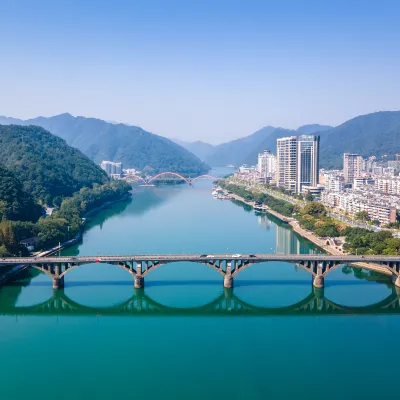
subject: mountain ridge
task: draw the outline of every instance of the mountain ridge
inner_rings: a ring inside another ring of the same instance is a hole
[[[192,175],[205,173],[209,170],[208,166],[192,153],[170,140],[161,136],[148,132],[141,128],[120,123],[114,124],[95,118],[75,117],[68,113],[64,113],[51,117],[39,117],[27,120],[21,120],[13,118],[0,116],[0,123],[8,124],[12,122],[19,125],[37,125],[66,140],[67,144],[79,149],[91,159],[98,163],[104,160],[119,161],[123,163],[125,168],[134,168],[145,171],[151,174],[159,172],[169,171]]]

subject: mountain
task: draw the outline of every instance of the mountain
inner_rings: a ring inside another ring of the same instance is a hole
[[[183,147],[195,155],[201,160],[205,162],[212,155],[215,150],[215,146],[211,145],[211,144],[200,141],[191,142],[187,142],[176,139],[172,139],[174,142]]]
[[[4,166],[0,165],[0,222],[4,216],[7,220],[14,220],[29,221],[33,222],[37,221],[43,212],[42,207],[37,204],[32,196],[23,190],[23,186],[19,179],[15,175],[15,174],[6,169]]]
[[[121,161],[126,168],[135,168],[141,170],[146,170],[150,173],[166,171],[178,172],[189,175],[194,175],[207,172],[210,168],[190,152],[168,139],[148,132],[138,127],[121,124],[108,123],[102,120],[93,118],[75,117],[69,114],[63,114],[48,118],[40,117],[24,121],[0,117],[0,124],[17,123],[21,125],[37,125],[66,140],[69,145],[77,148],[98,164],[103,160]]]
[[[250,150],[248,152],[245,157],[243,157],[240,163],[241,164],[253,165],[257,164],[258,154],[262,152],[267,149],[272,151],[276,155],[276,139],[281,137],[292,136],[297,136],[299,133],[296,131],[282,128],[278,128],[273,131],[261,142],[255,146]]]
[[[242,163],[242,161],[247,154],[260,143],[272,132],[278,128],[267,126],[248,136],[215,146],[215,151],[206,159],[207,163],[213,166],[225,166],[229,164],[238,165]]]
[[[310,124],[309,125],[305,125],[298,128],[297,130],[297,134],[300,135],[310,135],[314,134],[318,132],[322,132],[333,129],[333,127],[328,125]]]
[[[321,167],[330,168],[342,168],[343,164],[343,152],[351,152],[359,154],[364,157],[375,155],[378,159],[387,154],[387,159],[394,159],[396,153],[400,153],[400,111],[383,111],[356,117],[332,129],[325,132],[321,135],[320,150],[320,163]]]
[[[37,126],[0,125],[0,162],[22,182],[24,191],[30,193],[36,200],[45,204],[51,204],[54,198],[71,196],[75,192],[86,186],[90,187],[95,183],[101,184],[109,180],[104,171],[78,150],[71,147],[62,139]]]

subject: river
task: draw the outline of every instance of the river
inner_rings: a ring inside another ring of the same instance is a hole
[[[396,350],[400,323],[399,300],[392,286],[364,272],[347,268],[335,270],[326,277],[324,292],[313,290],[309,273],[288,263],[264,263],[247,268],[236,277],[234,290],[223,289],[222,276],[206,266],[188,263],[174,263],[159,268],[146,275],[144,290],[134,290],[132,276],[114,266],[99,264],[83,266],[72,270],[65,276],[65,289],[53,292],[50,277],[30,271],[30,276],[0,290],[0,334],[2,371],[0,375],[1,398],[5,400],[40,399],[210,399],[321,399],[387,398],[396,396],[399,367]],[[257,215],[245,205],[211,198],[211,181],[202,181],[190,186],[136,187],[130,201],[116,204],[92,217],[80,244],[66,250],[62,254],[85,255],[164,253],[297,253],[319,252],[312,244],[294,234],[288,226],[267,215]],[[222,177],[226,170],[212,171]]]

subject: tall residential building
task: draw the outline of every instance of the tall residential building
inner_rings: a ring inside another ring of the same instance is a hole
[[[304,135],[300,136],[294,136],[277,139],[277,161],[276,174],[277,186],[283,188],[288,191],[302,193],[302,186],[309,186],[314,187],[318,184],[319,161],[319,136],[309,135]]]
[[[264,152],[259,154],[258,155],[258,159],[257,170],[262,177],[270,177],[274,176],[276,168],[276,158],[274,154],[272,154],[270,150],[264,150]]]
[[[297,138],[297,185],[296,189],[297,193],[302,193],[303,186],[307,186],[316,187],[318,183],[319,163],[319,136],[309,135],[302,135]]]
[[[102,161],[102,163],[100,165],[103,170],[109,175],[115,175],[113,174],[121,175],[122,173],[122,163],[120,162]]]
[[[277,139],[277,154],[276,177],[277,186],[283,188],[288,191],[294,192],[296,191],[297,167],[297,136],[291,136]]]
[[[361,173],[363,160],[362,157],[357,154],[348,153],[344,153],[343,157],[343,167],[345,183],[348,183],[353,184],[354,178],[358,177]]]

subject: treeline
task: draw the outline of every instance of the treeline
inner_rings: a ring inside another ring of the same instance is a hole
[[[400,251],[400,238],[395,238],[390,231],[382,231],[376,232],[365,229],[349,227],[349,226],[328,216],[327,210],[322,203],[310,201],[302,209],[283,200],[274,198],[261,192],[248,190],[242,186],[231,184],[221,180],[217,183],[222,187],[234,193],[248,201],[258,201],[269,206],[273,210],[285,216],[297,218],[301,227],[310,231],[320,237],[345,237],[344,251],[351,253],[374,255],[382,254],[389,255],[398,255]]]
[[[305,229],[310,230],[318,236],[323,237],[334,237],[343,236],[342,232],[346,227],[346,225],[328,216],[325,208],[323,204],[318,202],[308,202],[300,211],[297,216],[300,226]]]
[[[41,217],[37,222],[23,221],[10,221],[3,218],[0,227],[0,257],[18,255],[19,253],[26,254],[26,249],[18,243],[22,240],[28,238],[38,236],[37,248],[42,249],[56,245],[73,237],[78,233],[83,224],[82,217],[88,212],[93,210],[106,202],[113,201],[121,198],[128,193],[131,188],[130,185],[123,181],[111,181],[102,185],[94,184],[92,188],[83,188],[72,196],[63,200],[58,210],[48,217]]]
[[[345,251],[354,252],[357,250],[358,254],[374,255],[375,254],[394,255],[398,255],[400,250],[400,238],[395,238],[390,231],[383,230],[378,232],[374,232],[361,228],[351,228],[349,227],[345,229],[343,233],[346,237],[346,242],[344,246]]]
[[[44,211],[42,207],[36,203],[31,195],[23,190],[23,186],[20,180],[11,172],[1,165],[0,166],[0,222],[3,218],[10,220],[23,220],[36,222],[43,213]]]
[[[62,139],[37,126],[19,126],[15,125],[5,126],[0,125],[0,161],[22,184],[23,190],[33,196],[36,201],[44,205],[53,205],[60,206],[62,199],[70,196],[83,187],[92,187],[93,183],[103,184],[108,181],[106,173],[86,156],[76,149],[71,147]]]
[[[217,183],[225,189],[232,192],[248,201],[252,201],[261,203],[268,206],[272,210],[277,212],[285,216],[290,217],[298,210],[297,206],[287,202],[258,191],[252,191],[248,190],[242,186],[225,182],[221,180]]]

